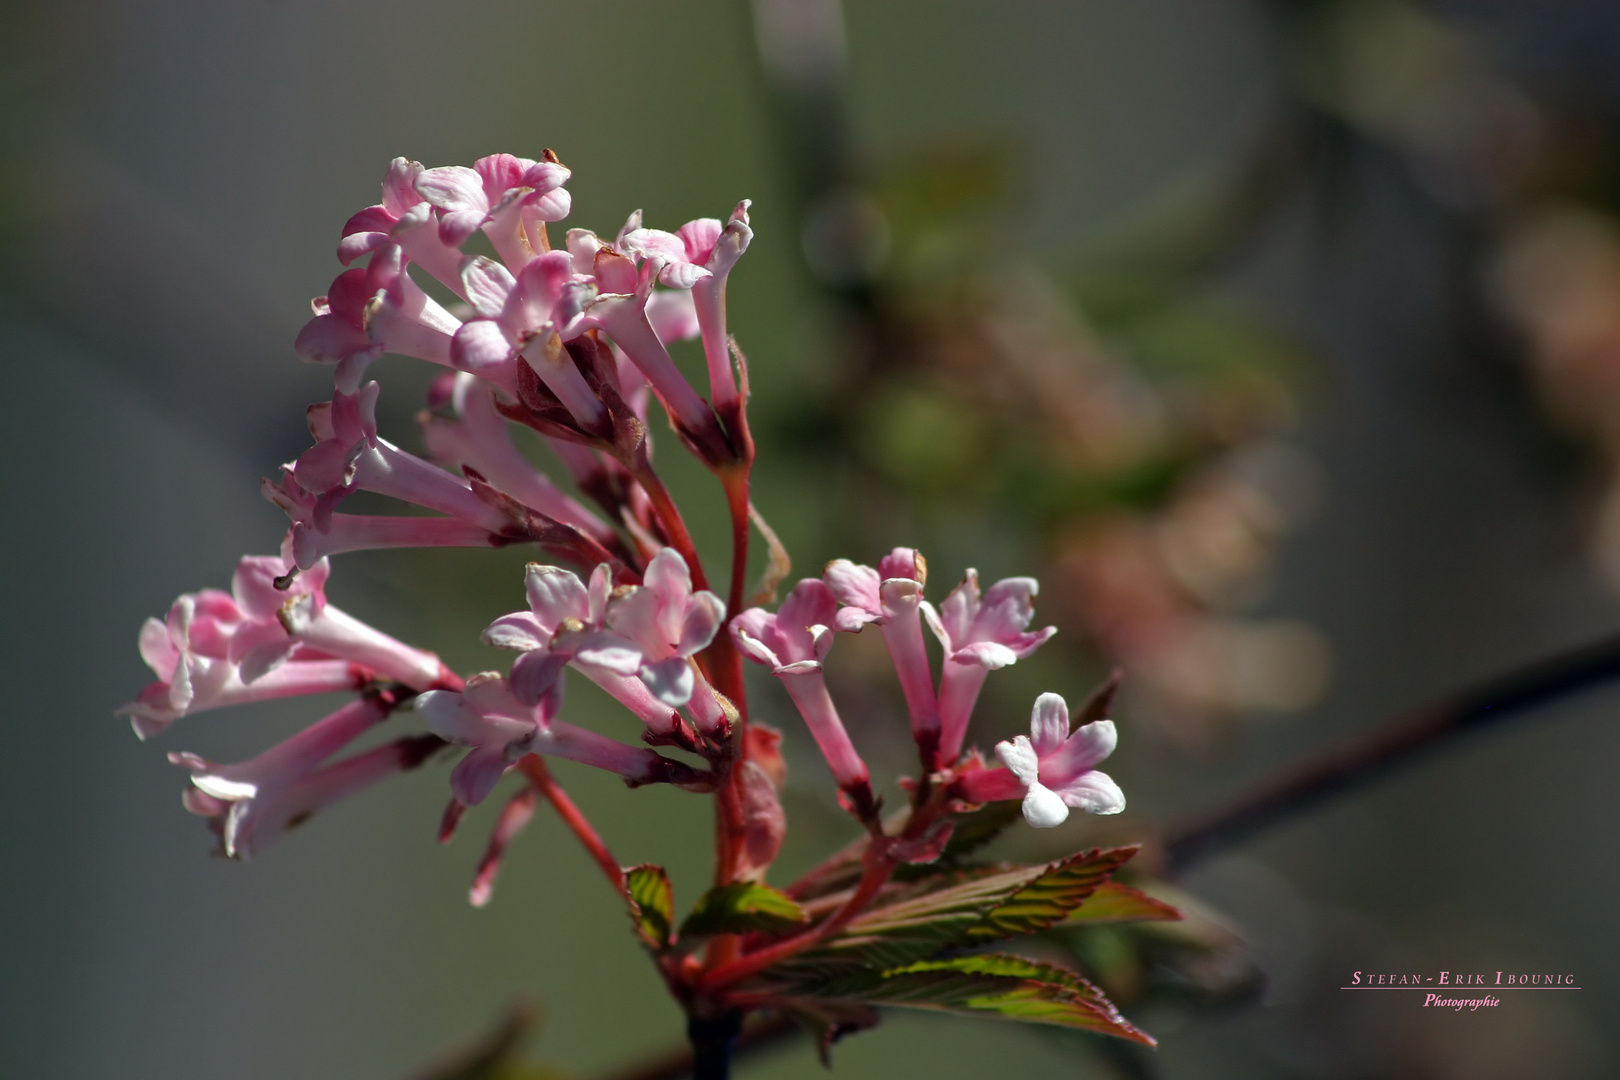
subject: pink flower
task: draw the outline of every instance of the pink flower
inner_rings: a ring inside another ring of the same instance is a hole
[[[292,564],[305,571],[326,557],[353,551],[423,547],[491,547],[502,543],[502,538],[478,524],[452,518],[408,516],[358,515],[335,513],[332,508],[348,492],[340,492],[337,497],[317,496],[303,489],[293,476],[293,466],[286,465],[278,480],[262,479],[261,492],[270,501],[285,511],[293,522],[286,541]]]
[[[940,722],[931,668],[927,656],[921,626],[922,589],[926,579],[926,562],[914,549],[896,548],[881,560],[876,570],[841,559],[828,564],[823,579],[843,607],[836,614],[837,629],[856,633],[869,623],[878,624],[895,667],[907,703],[913,734],[928,766],[932,769],[940,739]]]
[[[751,202],[745,200],[738,204],[725,226],[718,219],[706,218],[690,221],[673,234],[659,230],[636,227],[622,234],[620,245],[626,252],[659,261],[659,281],[676,289],[690,290],[696,323],[702,337],[714,406],[723,412],[737,407],[739,391],[732,370],[725,316],[725,285],[729,273],[753,239],[747,212]],[[632,217],[639,227],[639,214]]]
[[[450,382],[444,411],[422,413],[418,418],[429,454],[451,471],[472,468],[503,493],[551,518],[571,526],[605,546],[615,544],[616,534],[603,520],[560,489],[528,461],[514,444],[506,421],[497,410],[494,389],[466,372],[443,376]],[[569,444],[589,455],[590,450]]]
[[[239,562],[230,596],[214,589],[181,596],[171,608],[167,622],[148,619],[140,635],[141,654],[160,679],[118,713],[129,716],[143,739],[161,730],[179,716],[232,704],[358,688],[375,677],[391,678],[415,689],[460,682],[432,653],[414,649],[376,630],[327,603],[323,589],[330,569],[320,560],[282,591],[274,587],[290,565],[286,557],[246,556]]]
[[[451,784],[456,800],[465,805],[475,805],[488,796],[508,768],[528,752],[561,757],[616,773],[633,785],[659,782],[702,784],[701,773],[645,748],[630,746],[599,734],[553,719],[561,706],[563,681],[554,677],[535,703],[528,700],[529,694],[518,694],[510,681],[493,671],[472,676],[463,692],[431,691],[417,697],[416,709],[429,729],[450,743],[474,747],[452,771]]]
[[[571,208],[571,197],[564,187],[571,173],[548,151],[540,162],[500,153],[477,160],[472,169],[456,166],[424,170],[415,180],[415,191],[440,210],[439,236],[445,244],[458,247],[475,231],[481,227],[502,259],[516,271],[537,253],[548,250],[542,223],[565,219]]]
[[[293,517],[294,552],[299,564],[340,549],[319,542],[318,534],[329,532],[333,508],[355,490],[368,490],[443,513],[464,523],[448,530],[449,536],[438,537],[429,526],[422,534],[438,543],[487,544],[515,529],[518,523],[503,510],[480,495],[469,483],[377,437],[374,413],[379,385],[372,381],[352,395],[336,391],[331,402],[314,405],[306,412],[310,430],[317,441],[289,470],[296,488],[272,485],[265,492]]]
[[[414,185],[425,169],[421,164],[401,157],[391,163],[382,185],[383,201],[358,212],[344,225],[338,252],[339,261],[345,265],[390,243],[398,244],[407,258],[417,263],[460,296],[462,291],[459,273],[461,254],[457,246],[445,244],[439,235],[437,211],[424,201]]]
[[[392,243],[378,247],[366,269],[355,268],[343,272],[333,281],[327,295],[311,302],[316,316],[300,330],[294,349],[304,361],[337,365],[336,382],[339,391],[355,392],[369,363],[385,351],[421,359],[444,366],[451,366],[451,342],[461,322],[419,288],[407,273],[402,248]]]
[[[689,659],[708,646],[724,620],[724,603],[710,591],[694,592],[685,560],[672,548],[665,548],[649,562],[641,585],[622,587],[610,597],[611,577],[607,566],[598,566],[588,586],[564,568],[530,564],[525,580],[531,608],[496,619],[484,633],[486,643],[527,653],[513,667],[513,682],[521,688],[531,684],[531,670],[556,671],[569,664],[603,687],[660,735],[670,734],[680,723],[674,708],[689,707],[699,731],[713,732],[729,722],[713,693]]]
[[[515,278],[503,265],[480,256],[466,260],[461,271],[467,294],[477,315],[456,330],[451,356],[455,366],[485,378],[516,396],[517,389],[516,357],[521,356],[583,429],[605,436],[610,433],[606,408],[564,347],[562,334],[578,334],[576,314],[557,309],[570,281],[570,259],[566,252],[552,252],[528,262]]]
[[[925,601],[921,612],[943,648],[945,659],[940,681],[941,759],[949,764],[959,756],[971,714],[987,672],[1028,657],[1057,631],[1053,626],[1034,633],[1026,630],[1033,617],[1033,599],[1039,588],[1037,580],[1025,577],[1003,579],[990,587],[981,600],[976,571],[969,568],[961,584],[952,591],[937,611]]]
[[[672,706],[685,705],[693,696],[697,675],[689,659],[709,645],[725,619],[725,603],[708,590],[693,592],[690,572],[682,556],[673,547],[665,547],[646,565],[642,585],[619,593],[607,603],[606,624],[641,649],[643,660],[636,674],[660,701]]]
[[[213,819],[226,855],[245,860],[262,851],[319,810],[400,773],[414,769],[445,745],[434,735],[404,737],[295,777],[275,776],[276,782],[266,782],[271,770],[261,770],[252,796],[228,799],[210,795],[199,786],[186,791],[185,805],[192,813]],[[176,763],[201,770],[204,777],[213,776],[228,769],[246,769],[250,763],[239,766],[215,767],[191,755],[182,755]]]
[[[1052,828],[1066,820],[1071,806],[1096,814],[1115,814],[1125,809],[1125,798],[1115,781],[1093,767],[1108,757],[1117,745],[1117,733],[1112,720],[1104,719],[1088,723],[1070,733],[1070,718],[1065,700],[1057,694],[1046,693],[1039,696],[1032,711],[1031,734],[996,744],[995,753],[1004,768],[980,769],[963,773],[957,782],[962,796],[975,802],[1022,798],[1022,811],[1028,823],[1037,828]]]
[[[222,843],[226,856],[246,858],[269,842],[270,834],[258,835],[267,810],[286,806],[288,794],[316,772],[318,767],[369,729],[387,718],[395,707],[396,697],[388,692],[367,695],[347,705],[247,762],[219,766],[191,753],[170,753],[169,760],[190,770],[193,788],[186,796],[187,806],[212,817],[226,803],[220,822]],[[331,785],[316,784],[293,802],[305,804],[314,790],[323,797],[336,795]]]
[[[181,716],[219,707],[288,697],[360,689],[371,679],[371,672],[344,659],[296,657],[245,680],[237,656],[232,656],[232,640],[237,630],[250,621],[230,596],[217,590],[205,590],[181,596],[172,606],[166,622],[148,618],[139,635],[140,654],[159,679],[142,690],[136,700],[118,708],[116,715],[129,716],[137,735],[144,739],[160,732]]]
[[[718,451],[728,445],[707,402],[700,397],[674,363],[664,343],[650,321],[648,309],[660,268],[660,259],[647,259],[638,270],[631,259],[605,246],[596,252],[592,268],[598,293],[583,308],[588,324],[605,330],[645,376],[680,429],[701,446]]]
[[[822,663],[832,644],[838,603],[825,583],[817,579],[802,579],[773,615],[760,608],[748,609],[731,622],[731,631],[740,650],[751,660],[769,666],[783,684],[828,763],[838,785],[869,806],[871,799],[868,769],[853,746],[825,684]]]

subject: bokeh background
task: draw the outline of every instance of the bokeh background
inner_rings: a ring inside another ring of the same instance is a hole
[[[1156,838],[1297,760],[1428,698],[1619,627],[1620,503],[1609,495],[1620,436],[1620,12],[1601,0],[978,3],[936,1],[664,3],[7,0],[0,12],[0,344],[7,389],[2,507],[8,750],[0,764],[0,1074],[33,1078],[406,1078],[525,998],[544,1018],[528,1052],[576,1076],[602,1075],[668,1045],[681,1025],[583,856],[543,813],[513,852],[491,907],[465,903],[482,817],[448,848],[433,843],[445,770],[431,767],[326,814],[248,866],[210,858],[207,833],[181,810],[170,748],[231,761],[314,717],[295,705],[205,715],[144,746],[110,713],[145,681],[134,632],[181,591],[225,583],[239,553],[272,551],[285,524],[256,481],[306,446],[302,406],[329,394],[330,374],[295,361],[291,340],[334,273],[337,232],[400,153],[436,166],[551,146],[574,171],[575,223],[610,233],[636,207],[664,228],[753,198],[757,239],[731,284],[731,318],[754,371],[759,503],[803,571],[915,542],[931,556],[936,599],[968,564],[990,578],[1039,570],[1057,642],[993,681],[978,721],[983,744],[1016,730],[1037,689],[1079,696],[1114,662],[1128,671],[1117,775],[1132,799],[1123,819],[1010,838],[1002,852],[1029,859],[1103,839]],[[1620,937],[1613,931],[1619,692],[1596,690],[1547,707],[1196,866],[1177,883],[1226,919],[1238,936],[1201,968],[1140,969],[1092,957],[1162,1047],[1147,1059],[1109,1057],[1082,1037],[902,1014],[835,1050],[843,1077],[1552,1078],[1620,1075]],[[344,556],[331,591],[340,604],[469,671],[495,663],[476,632],[520,601],[521,551]],[[559,770],[624,860],[666,862],[690,900],[706,873],[708,823],[698,800]],[[1583,991],[1510,996],[1498,1010],[1438,1015],[1405,996],[1338,992],[1352,970],[1573,972]],[[875,773],[903,768],[892,692],[863,642],[834,654]],[[786,714],[793,770],[788,872],[849,834]],[[408,444],[426,373],[383,360],[385,428]],[[802,1042],[746,1062],[743,1076],[820,1075]],[[571,707],[609,731],[627,724],[580,692]],[[707,506],[702,477],[665,452],[683,492]]]

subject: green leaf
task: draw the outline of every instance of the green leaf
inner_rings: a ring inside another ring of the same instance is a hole
[[[821,995],[873,1004],[986,1016],[1083,1029],[1154,1046],[1154,1040],[1123,1019],[1105,995],[1079,975],[1058,967],[1007,954],[987,954],[916,963],[884,972],[869,972],[825,985]]]
[[[625,872],[626,889],[631,908],[632,921],[638,935],[649,948],[661,950],[670,946],[673,923],[674,906],[672,885],[664,869],[654,864],[643,864],[628,868]]]
[[[1179,909],[1132,887],[1112,881],[1104,883],[1077,908],[1070,912],[1061,925],[1069,926],[1124,922],[1153,921],[1180,921],[1185,917]]]
[[[843,931],[820,948],[792,962],[792,966],[812,965],[856,970],[868,968],[889,969],[922,960],[958,940],[1000,902],[1042,875],[1046,867],[1016,867],[979,872],[965,881],[870,910],[852,921]]]
[[[711,889],[704,895],[679,929],[682,936],[702,936],[726,933],[779,933],[800,927],[808,922],[808,916],[800,905],[781,891],[765,884],[741,881]]]
[[[1071,911],[1081,906],[1121,866],[1140,850],[1139,845],[1119,848],[1082,852],[1051,866],[992,907],[976,924],[965,929],[962,941],[974,943],[1038,932],[1063,921]]]

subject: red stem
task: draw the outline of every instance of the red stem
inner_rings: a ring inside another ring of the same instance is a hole
[[[565,824],[570,828],[607,877],[616,891],[623,895],[626,888],[623,870],[608,850],[603,840],[573,801],[553,778],[541,757],[531,754],[519,759],[518,766],[531,783],[551,804]]]
[[[855,892],[846,903],[825,922],[802,934],[749,954],[735,961],[710,970],[704,978],[703,990],[712,992],[765,970],[832,937],[854,919],[888,882],[897,865],[894,859],[874,852]]]

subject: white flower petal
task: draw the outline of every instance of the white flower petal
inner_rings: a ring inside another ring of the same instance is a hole
[[[1039,759],[1028,737],[1020,735],[1013,740],[999,742],[995,747],[995,754],[1004,766],[1026,786],[1038,783]]]
[[[1050,828],[1062,824],[1069,815],[1069,808],[1061,797],[1038,783],[1031,784],[1022,804],[1022,812],[1027,822],[1034,828]]]

